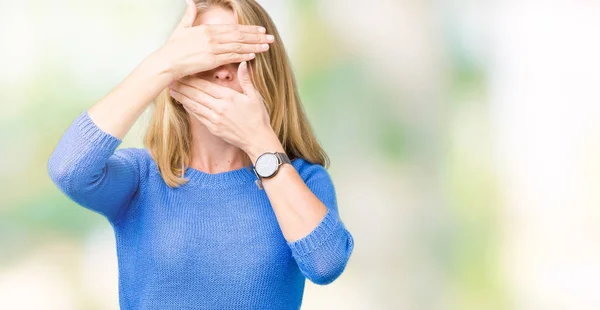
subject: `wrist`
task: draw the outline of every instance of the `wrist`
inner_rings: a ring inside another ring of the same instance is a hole
[[[148,56],[142,63],[142,67],[160,78],[160,80],[165,82],[165,87],[169,85],[174,79],[174,72],[173,67],[171,63],[168,59],[164,57],[162,53],[162,48],[153,53]]]
[[[247,154],[251,160],[253,165],[255,164],[258,157],[263,154],[267,152],[271,153],[274,152],[285,152],[282,145],[277,135],[271,130],[266,133],[260,136],[247,146],[244,150]]]

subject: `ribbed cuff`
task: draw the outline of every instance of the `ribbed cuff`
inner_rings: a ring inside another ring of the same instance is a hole
[[[119,145],[123,141],[119,139],[100,129],[92,120],[89,116],[87,109],[74,120],[76,127],[83,138],[87,141],[101,149],[105,150],[114,151]]]
[[[313,251],[318,248],[324,243],[328,241],[328,240],[335,231],[342,228],[341,223],[338,216],[336,216],[329,208],[325,216],[316,228],[306,236],[298,240],[292,242],[288,242],[294,256],[304,256],[309,254]]]

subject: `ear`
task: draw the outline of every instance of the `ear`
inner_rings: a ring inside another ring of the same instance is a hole
[[[247,61],[242,61],[244,62],[241,62],[238,68],[238,78],[243,91],[247,96],[250,96],[255,97],[256,93],[256,90],[252,82],[252,80],[249,73]]]
[[[188,28],[192,26],[197,16],[197,8],[194,0],[186,0],[186,9],[178,27],[181,28]]]

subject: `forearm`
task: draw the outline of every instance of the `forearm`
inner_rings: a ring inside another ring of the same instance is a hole
[[[108,94],[87,110],[90,117],[99,128],[117,138],[122,140],[126,134],[146,108],[171,81],[171,77],[170,70],[168,65],[159,54],[155,53],[149,56],[145,59],[118,85]]]
[[[290,165],[281,165],[279,172],[273,179],[263,179],[263,185],[265,190],[268,195],[284,236],[289,243],[300,239],[306,236],[315,229],[325,216],[327,209],[323,204],[310,190],[305,184],[295,169]]]
[[[262,180],[264,188],[270,201],[281,230],[302,273],[315,284],[327,284],[332,282],[343,272],[354,247],[354,241],[352,236],[345,227],[339,216],[334,186],[329,175],[322,165],[307,163],[300,158],[291,165],[284,164],[274,177]],[[245,149],[254,164],[258,156],[265,152],[283,151],[281,144],[274,133],[269,133],[254,140],[251,147]]]
[[[304,237],[314,230],[324,217],[327,211],[326,207],[309,189],[293,166],[284,164],[273,178],[266,178],[262,180],[263,186],[268,196],[285,239],[289,242],[295,241]],[[284,152],[283,148],[277,137],[272,131],[268,132],[260,136],[261,138],[254,141],[252,146],[247,148],[247,152],[253,163],[256,163],[256,159],[265,152]]]

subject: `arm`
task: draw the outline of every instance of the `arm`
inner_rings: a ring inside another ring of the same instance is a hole
[[[353,237],[345,227],[339,216],[334,186],[328,173],[321,165],[311,165],[301,171],[302,177],[293,166],[284,164],[273,178],[263,179],[263,186],[268,196],[283,234],[300,269],[306,277],[314,283],[323,285],[333,282],[344,270],[354,247]],[[267,134],[262,137],[271,137],[257,144],[247,152],[253,163],[258,156],[267,151],[271,152],[275,151],[284,152],[282,147],[276,136]]]
[[[122,140],[126,134],[131,128],[135,122],[147,107],[172,80],[172,76],[170,70],[160,56],[156,54],[152,54],[146,59],[116,87],[106,96],[88,109],[88,114],[91,119],[101,130],[120,140]]]
[[[140,151],[135,149],[124,149],[115,151],[126,134],[139,116],[151,101],[170,81],[168,74],[151,56],[139,65],[127,78],[105,97],[88,110],[80,114],[65,132],[48,161],[48,173],[55,184],[70,198],[78,204],[102,214],[112,222],[116,221],[124,212],[128,203],[138,189],[140,174]]]

